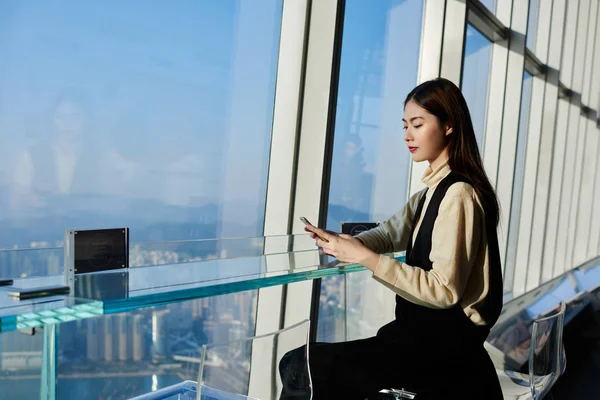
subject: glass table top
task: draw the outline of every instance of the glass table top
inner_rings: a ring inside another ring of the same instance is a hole
[[[246,250],[234,252],[234,257],[175,263],[132,268],[77,275],[72,293],[26,300],[17,300],[8,296],[8,291],[13,287],[28,288],[64,284],[64,276],[60,274],[42,277],[15,279],[12,286],[0,287],[0,330],[7,331],[94,317],[99,315],[117,313],[145,307],[255,289],[365,270],[365,268],[357,264],[345,264],[321,253],[315,248],[314,243],[307,235],[293,237],[262,238],[256,242],[257,256]],[[404,257],[398,253],[393,255],[401,261]]]

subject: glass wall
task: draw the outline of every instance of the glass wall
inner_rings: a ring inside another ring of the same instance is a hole
[[[0,6],[0,139],[3,145],[0,166],[0,248],[61,247],[64,228],[85,229],[130,226],[132,242],[162,241],[261,235],[263,230],[266,189],[282,7],[282,0],[243,1],[239,0],[178,2],[106,1],[63,1],[2,2]]]
[[[495,12],[496,0],[481,0],[481,4],[482,2],[488,9],[494,13]]]
[[[56,400],[129,399],[186,380],[197,380],[201,346],[208,343],[233,341],[254,336],[256,321],[256,291],[243,292],[136,310],[130,312],[87,319],[56,325],[58,346],[57,389]],[[40,398],[42,359],[42,333],[39,329],[33,337],[17,331],[2,333],[0,337],[0,363],[0,387],[3,399],[27,399]],[[230,376],[231,390],[235,391],[248,384],[249,372],[244,376]],[[230,361],[235,362],[235,354]]]
[[[531,0],[529,4],[528,24],[527,29],[527,34],[526,47],[531,50],[535,52],[535,46],[537,30],[537,24],[539,8],[538,0]]]
[[[468,24],[466,34],[465,47],[461,89],[469,107],[476,137],[481,152],[483,148],[485,133],[485,124],[487,111],[490,70],[492,43],[484,36],[472,26]]]
[[[420,0],[399,0],[384,2],[367,2],[356,0],[346,2],[334,139],[334,144],[328,209],[327,228],[338,232],[342,221],[383,221],[404,206],[407,196],[410,156],[404,144],[402,125],[403,105],[406,95],[416,86],[417,78],[424,3]],[[365,302],[365,293],[376,298],[375,293],[383,287],[379,284],[371,285],[369,274],[349,275],[346,282],[342,276],[322,280],[321,303],[319,318],[319,340],[341,340],[347,335],[339,318],[346,318],[345,310],[352,310],[352,321],[348,320],[348,326],[356,327],[363,323],[364,330],[353,334],[358,336],[376,329],[383,319],[392,315],[379,316],[371,312],[377,304]],[[339,308],[339,300],[345,297],[346,307]],[[392,293],[385,292],[390,298]]]
[[[527,147],[529,118],[529,114],[532,95],[533,79],[532,75],[525,71],[523,79],[523,83],[521,105],[519,120],[515,166],[509,224],[507,252],[505,259],[504,271],[504,291],[508,292],[512,291],[512,287],[514,274],[517,248],[522,194],[525,172],[525,159]]]

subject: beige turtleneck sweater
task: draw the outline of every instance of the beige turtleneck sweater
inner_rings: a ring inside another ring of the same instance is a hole
[[[477,325],[486,325],[485,316],[479,314],[489,290],[489,257],[483,208],[472,186],[466,183],[458,182],[450,186],[440,205],[438,216],[434,224],[430,257],[434,267],[429,271],[407,265],[383,254],[372,276],[407,300],[427,307],[441,309],[460,304],[466,315]],[[447,161],[434,170],[427,168],[422,180],[428,188],[412,196],[404,208],[379,226],[357,236],[366,247],[378,253],[406,250],[410,234],[413,217],[422,195],[427,197],[412,240],[413,244],[433,193],[439,182],[451,172]]]

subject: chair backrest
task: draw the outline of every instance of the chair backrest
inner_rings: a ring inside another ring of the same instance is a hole
[[[289,376],[293,381],[293,385],[286,385],[286,389],[294,391],[285,395],[298,399],[312,399],[312,384],[308,359],[309,319],[286,328],[272,333],[220,344],[207,344],[202,347],[198,377],[198,399],[239,399],[252,398],[264,400],[280,399],[283,388],[280,373]]]
[[[553,385],[563,373],[566,367],[566,358],[563,343],[563,333],[565,313],[566,308],[565,303],[561,303],[560,309],[552,315],[535,320],[533,324],[529,357],[529,378],[532,397],[535,399],[540,399],[544,397]]]

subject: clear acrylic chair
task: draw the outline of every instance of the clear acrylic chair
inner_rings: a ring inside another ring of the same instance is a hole
[[[203,346],[199,354],[197,353],[179,357],[177,361],[183,361],[185,365],[182,376],[189,377],[192,367],[197,373],[197,382],[189,380],[137,397],[131,400],[230,400],[256,399],[265,400],[285,399],[312,400],[312,385],[308,360],[309,320],[305,320],[287,328],[263,335],[222,343],[208,344]],[[280,376],[286,376],[290,385],[286,385],[286,392],[282,393],[283,386]]]
[[[238,340],[223,344],[203,345],[198,377],[200,399],[255,399],[266,400],[287,399],[312,399],[312,384],[308,359],[310,320],[305,320],[292,326],[269,334]],[[285,393],[282,393],[282,375],[288,379]]]
[[[549,316],[537,319],[533,323],[529,351],[529,360],[528,364],[529,374],[523,374],[518,372],[497,370],[505,399],[532,399],[536,400],[544,398],[558,379],[564,373],[566,366],[566,357],[563,344],[563,331],[566,305],[562,302],[559,311]]]

